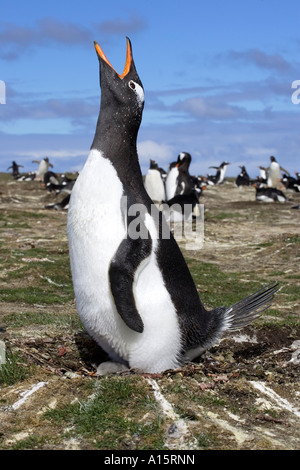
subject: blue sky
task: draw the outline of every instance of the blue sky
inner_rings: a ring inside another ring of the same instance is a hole
[[[0,171],[5,171],[13,160],[23,165],[26,172],[37,168],[32,159],[41,159],[48,156],[57,172],[80,170],[86,160],[93,137],[99,110],[100,95],[98,61],[92,41],[98,42],[117,71],[123,72],[126,52],[126,35],[131,39],[135,64],[145,90],[145,107],[138,139],[138,150],[142,169],[145,174],[151,157],[166,169],[182,150],[192,154],[191,173],[204,175],[212,171],[208,168],[227,160],[231,163],[227,175],[238,175],[240,165],[245,165],[252,178],[258,174],[257,165],[267,166],[271,154],[291,173],[300,170],[300,105],[292,103],[292,83],[300,78],[300,0],[165,0],[57,1],[17,0],[0,4],[0,79],[5,85],[5,104],[0,104]]]

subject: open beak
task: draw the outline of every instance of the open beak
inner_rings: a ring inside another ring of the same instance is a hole
[[[126,61],[124,69],[122,74],[118,74],[114,68],[108,60],[103,51],[99,45],[95,40],[94,43],[97,54],[103,60],[116,72],[119,77],[119,78],[123,79],[128,73],[131,67],[132,61],[132,57],[131,46],[130,41],[128,37],[126,37],[127,41],[127,46]]]

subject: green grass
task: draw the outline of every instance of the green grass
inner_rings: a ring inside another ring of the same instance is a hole
[[[24,380],[29,377],[32,373],[32,367],[30,367],[22,356],[17,352],[7,351],[6,356],[6,362],[0,365],[0,385],[12,385],[16,383]]]
[[[11,256],[6,258],[5,263],[7,270],[1,277],[1,281],[7,284],[7,288],[2,288],[0,292],[0,301],[7,302],[22,302],[29,305],[36,304],[45,304],[62,303],[73,299],[74,295],[69,262],[68,251],[63,249],[50,251],[42,248],[33,248],[25,250],[14,250],[11,254]]]
[[[47,437],[41,437],[34,435],[32,435],[28,437],[17,442],[13,445],[12,445],[10,449],[15,451],[22,450],[29,450],[40,449],[43,445],[47,443],[48,441]]]
[[[78,315],[72,315],[60,313],[34,312],[23,312],[19,313],[16,313],[4,315],[2,318],[2,323],[8,327],[16,328],[29,327],[32,325],[55,325],[68,328],[71,330],[77,330],[83,327]]]
[[[55,425],[62,425],[73,430],[68,432],[74,437],[80,436],[91,441],[94,449],[126,449],[130,446],[135,449],[163,449],[164,433],[159,412],[152,413],[158,407],[153,398],[149,397],[148,386],[137,377],[112,377],[101,379],[95,393],[89,398],[48,411],[44,414],[44,418],[51,421]],[[152,410],[151,418],[144,419],[145,415]]]
[[[285,240],[285,242],[295,244],[299,244],[300,242],[300,235],[299,237],[295,236],[291,237],[287,237]]]
[[[0,301],[5,302],[20,302],[31,305],[36,304],[46,304],[46,305],[65,302],[65,301],[69,301],[73,298],[72,289],[71,287],[58,290],[50,286],[44,288],[33,286],[27,286],[29,287],[24,287],[1,289],[0,296]]]
[[[293,285],[291,284],[289,285],[285,285],[283,291],[282,289],[282,293],[287,295],[288,299],[288,301],[293,302],[299,302],[299,288],[297,285]]]
[[[204,449],[208,449],[213,447],[219,445],[219,439],[215,436],[209,433],[203,432],[201,432],[197,437],[197,442],[199,447]]]
[[[202,406],[218,406],[222,407],[226,405],[226,400],[217,396],[209,390],[204,391],[199,388],[195,388],[193,384],[190,386],[185,383],[185,386],[181,382],[181,378],[179,384],[175,378],[172,385],[169,391],[180,396],[180,402],[177,406],[177,410],[181,416],[184,415],[184,411],[186,407],[186,403],[195,403]]]
[[[240,273],[230,272],[223,273],[217,265],[202,262],[189,258],[186,259],[186,260],[194,280],[199,290],[202,302],[208,307],[213,308],[224,305],[227,306],[231,305],[257,290],[262,286],[259,283],[254,281],[245,283],[239,282]]]
[[[42,219],[47,218],[47,215],[43,213],[39,212],[22,211],[18,212],[14,212],[9,212],[9,214],[1,212],[0,215],[0,221],[9,222],[10,222],[10,219],[17,220],[31,219],[31,218],[36,219]]]
[[[40,220],[45,218],[47,214],[30,212],[23,211],[25,212],[14,212],[6,213],[0,212],[0,227],[7,229],[31,229],[30,220]]]
[[[263,286],[260,278],[256,273],[222,272],[218,266],[210,263],[206,263],[187,257],[186,260],[196,285],[198,289],[201,300],[207,309],[212,309],[221,306],[229,306],[242,299],[252,294]],[[282,305],[282,309],[267,309],[264,313],[262,319],[256,320],[264,324],[274,323],[274,317],[277,317],[276,323],[281,322],[294,326],[300,323],[299,313],[294,308],[289,308],[289,312],[283,314],[285,307],[288,303],[299,304],[299,286],[289,283],[289,278],[294,279],[283,272],[275,271],[270,274],[272,281],[265,280],[264,285],[279,280],[280,291],[275,294],[276,302]],[[243,279],[248,276],[251,280],[247,282],[240,281],[241,276]]]
[[[208,213],[205,214],[205,218],[208,220],[222,220],[236,218],[243,217],[245,216],[243,216],[237,212],[224,212],[214,213],[212,214],[208,212]]]

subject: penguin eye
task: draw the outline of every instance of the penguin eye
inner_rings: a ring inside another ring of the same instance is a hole
[[[139,105],[142,106],[144,102],[144,91],[141,85],[132,80],[131,79],[128,83],[128,86],[134,91]]]

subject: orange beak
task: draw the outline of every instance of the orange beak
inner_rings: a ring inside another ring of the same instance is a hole
[[[115,71],[119,77],[119,78],[123,79],[128,73],[130,69],[132,61],[131,45],[130,44],[129,38],[125,38],[127,39],[127,46],[126,61],[124,69],[122,74],[121,75],[119,74]],[[115,70],[108,60],[103,51],[99,45],[95,40],[94,42],[95,48],[98,55],[100,57],[114,70]]]

